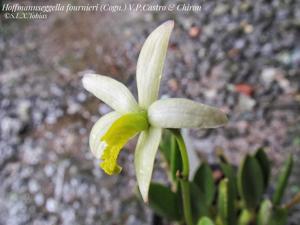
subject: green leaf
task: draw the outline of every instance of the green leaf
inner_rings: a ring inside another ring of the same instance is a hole
[[[262,173],[264,182],[264,192],[267,189],[269,181],[270,175],[270,171],[271,171],[270,167],[270,163],[266,154],[262,147],[260,148],[256,151],[255,156],[255,157],[259,164],[261,168]]]
[[[273,212],[271,220],[269,225],[286,225],[287,223],[288,216],[288,212],[287,209],[281,208],[275,208]]]
[[[163,137],[160,143],[160,149],[166,160],[170,169],[170,174],[173,181],[174,182],[178,181],[177,180],[177,176],[176,174],[178,170],[181,171],[182,169],[182,161],[179,148],[177,143],[176,140],[176,139],[172,133],[166,129],[165,129],[163,133]]]
[[[247,155],[244,160],[241,167],[239,168],[238,175],[238,189],[241,196],[244,202],[246,207],[249,209],[255,209],[259,202],[262,196],[264,187],[263,178],[262,172],[258,162],[257,161],[253,156]]]
[[[226,157],[223,149],[219,148],[217,153],[220,161],[220,167],[223,173],[229,180],[229,184],[231,191],[234,195],[234,199],[236,198],[237,194],[237,184],[236,169],[234,166],[229,164],[229,160]]]
[[[171,142],[172,136],[171,132],[164,128],[163,133],[160,143],[159,148],[162,153],[168,164],[169,165],[170,165],[171,157]]]
[[[220,163],[220,166],[226,178],[227,177],[229,180],[229,187],[231,191],[232,195],[233,193],[233,198],[235,199],[237,195],[237,181],[235,169],[232,165],[225,163]]]
[[[221,220],[223,225],[233,225],[237,222],[234,221],[236,220],[235,215],[235,211],[234,198],[233,194],[230,189],[229,182],[228,178],[226,178],[222,180],[219,185],[218,206],[218,210],[219,216]]]
[[[250,211],[248,209],[244,209],[244,211],[243,209],[240,215],[238,224],[241,225],[251,225],[253,223],[254,219],[254,214]]]
[[[258,213],[257,222],[258,225],[268,225],[270,224],[270,220],[272,216],[272,204],[270,200],[268,199],[267,199],[262,202]]]
[[[292,155],[289,155],[289,157],[286,161],[284,166],[280,174],[279,179],[276,186],[275,192],[273,196],[273,204],[277,206],[277,205],[281,204],[281,201],[286,187],[288,183],[288,180],[292,170],[293,166],[293,159]]]
[[[180,195],[177,193],[172,192],[169,188],[166,187],[161,184],[156,183],[152,183],[150,184],[149,195],[149,204],[152,209],[158,214],[171,220],[177,220],[177,221],[182,219],[182,209],[181,204]]]
[[[206,205],[209,206],[211,205],[214,199],[216,188],[214,183],[213,174],[211,169],[209,165],[205,162],[201,164],[201,165],[196,172],[193,180],[196,185],[200,188],[201,192],[205,195],[205,199],[204,200]]]
[[[198,221],[197,225],[214,225],[213,221],[209,218],[207,217],[203,217]]]
[[[197,221],[200,217],[209,215],[209,208],[205,203],[205,193],[203,193],[199,187],[193,182],[189,182],[190,192],[191,200],[191,204],[193,219],[195,221]]]
[[[287,209],[283,208],[279,208],[275,206],[273,206],[270,200],[264,200],[261,205],[260,209],[258,213],[257,222],[258,225],[286,225],[287,221],[287,217],[288,213]]]
[[[171,175],[174,182],[177,180],[177,171],[182,171],[182,160],[178,144],[174,135],[172,135],[171,138],[171,155],[170,160]]]

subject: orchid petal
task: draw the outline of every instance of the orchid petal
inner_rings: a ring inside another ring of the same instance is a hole
[[[118,112],[123,113],[133,112],[138,111],[139,108],[135,99],[131,93],[126,86],[116,80],[109,77],[95,74],[86,74],[82,80],[84,88],[91,93]]]
[[[115,121],[121,116],[119,113],[114,111],[114,112],[109,113],[100,118],[94,125],[91,131],[89,138],[89,144],[92,154],[98,159],[100,159],[104,150],[106,146],[103,146],[101,139],[102,137],[110,127],[113,123]]]
[[[157,99],[159,90],[160,82],[161,78],[168,45],[169,38],[174,25],[174,21],[167,21],[154,30],[148,37],[145,42],[142,48],[138,59],[136,77],[137,75],[137,83],[139,104],[142,108],[146,109],[153,102]]]
[[[161,139],[162,129],[158,128],[150,127],[148,131],[143,131],[139,137],[135,152],[135,157],[134,161],[138,185],[143,199],[146,203],[148,200],[148,193],[153,169],[154,165],[155,157]]]
[[[216,108],[206,105],[195,102],[191,100],[179,98],[172,98],[170,99],[165,99],[159,100],[155,102],[149,107],[148,114],[148,118],[149,122],[152,126],[164,128],[215,128],[226,124],[228,120],[225,113]]]

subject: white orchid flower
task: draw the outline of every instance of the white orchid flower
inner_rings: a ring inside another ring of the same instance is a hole
[[[99,119],[93,127],[90,134],[89,143],[91,151],[96,158],[102,160],[100,165],[107,174],[116,174],[120,172],[121,168],[117,163],[117,159],[120,151],[129,139],[140,133],[136,147],[134,161],[138,185],[144,201],[148,200],[148,192],[154,164],[155,157],[161,138],[163,128],[214,128],[223,125],[227,122],[227,118],[225,114],[216,108],[205,105],[186,99],[176,98],[157,100],[164,62],[166,55],[170,35],[174,25],[174,21],[167,21],[155,29],[146,40],[142,48],[138,59],[136,75],[137,76],[138,104],[126,86],[119,82],[106,76],[91,74],[85,75],[82,81],[84,88],[115,110]]]

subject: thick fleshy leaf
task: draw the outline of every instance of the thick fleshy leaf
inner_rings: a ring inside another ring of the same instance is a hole
[[[198,169],[195,175],[193,180],[195,184],[197,184],[200,189],[205,195],[203,196],[206,198],[201,201],[206,204],[209,208],[210,207],[214,199],[215,193],[215,185],[212,171],[209,165],[205,162],[204,161]]]
[[[264,191],[268,188],[269,178],[270,180],[270,175],[271,171],[270,164],[268,157],[265,152],[263,148],[259,148],[256,152],[254,156],[259,164],[261,168],[262,173],[264,181]]]
[[[239,169],[238,174],[238,190],[247,208],[247,209],[251,210],[256,208],[261,199],[264,189],[263,177],[260,165],[259,164],[254,156],[247,155]]]
[[[255,219],[255,214],[251,212],[253,211],[247,209],[243,209],[240,214],[239,217],[238,224],[241,225],[249,225],[254,223]]]
[[[162,153],[164,156],[170,170],[169,172],[173,182],[176,183],[178,180],[177,175],[176,175],[178,170],[181,171],[182,169],[182,160],[179,148],[176,139],[169,130],[165,129],[163,132],[162,139],[159,148]]]
[[[273,200],[273,204],[277,206],[281,204],[281,201],[288,183],[289,178],[291,174],[293,166],[293,156],[290,154],[283,167],[281,172],[280,173],[279,177],[272,200]]]
[[[213,221],[208,217],[203,217],[198,221],[197,225],[214,225]]]
[[[172,98],[168,99],[164,99],[156,101],[149,107],[148,112],[148,118],[149,122],[152,126],[166,128],[204,128],[215,128],[223,125],[227,123],[228,119],[224,113],[218,109],[210,106],[198,103],[187,99],[177,98]]]
[[[146,203],[148,200],[148,193],[154,164],[155,156],[158,148],[162,133],[162,130],[159,128],[150,127],[148,131],[143,131],[139,137],[135,152],[135,157],[134,161],[138,185],[143,199]]]
[[[150,185],[149,192],[149,204],[152,209],[158,214],[171,220],[181,220],[183,216],[182,213],[182,208],[180,195],[181,194],[172,192],[171,189],[161,184],[152,182]]]
[[[139,108],[135,99],[127,87],[118,81],[109,77],[95,74],[86,74],[82,80],[84,88],[91,93],[118,112],[122,113],[135,112],[139,110]]]
[[[137,75],[137,84],[139,100],[139,104],[142,108],[146,109],[149,105],[157,99],[162,72],[168,46],[169,37],[174,26],[174,21],[167,21],[158,27],[149,35],[144,44],[142,48],[138,59],[136,75]]]
[[[162,137],[160,142],[159,149],[162,153],[168,165],[170,165],[171,161],[171,150],[174,139],[175,139],[172,134],[169,130],[165,129],[164,131],[163,129]]]
[[[288,209],[284,208],[274,208],[272,215],[271,220],[269,224],[270,225],[285,225],[287,224],[288,216]]]
[[[272,216],[272,207],[273,207],[271,202],[268,198],[261,203],[257,218],[257,224],[260,225],[268,225],[270,224],[270,220]]]
[[[92,154],[98,159],[100,159],[101,156],[105,148],[106,147],[101,145],[101,139],[102,137],[110,127],[114,121],[118,119],[121,115],[117,112],[114,111],[114,112],[109,113],[100,118],[94,125],[91,131],[89,138],[89,144]]]
[[[210,213],[209,210],[210,207],[206,205],[204,201],[206,197],[205,195],[207,194],[202,191],[201,190],[198,185],[193,182],[189,182],[190,195],[191,203],[191,209],[194,222],[195,221],[197,221],[200,217],[205,216],[209,216]]]
[[[229,182],[229,186],[230,192],[232,196],[233,199],[235,199],[237,195],[237,180],[235,168],[231,164],[222,162],[220,164],[221,169],[225,176],[226,177],[228,178]]]
[[[236,224],[235,219],[236,221],[235,214],[236,214],[234,205],[235,203],[234,193],[231,192],[229,180],[228,178],[224,178],[220,183],[219,185],[218,200],[218,210],[219,216],[223,222],[224,225],[234,225]]]

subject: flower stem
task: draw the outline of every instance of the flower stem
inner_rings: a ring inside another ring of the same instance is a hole
[[[182,193],[184,212],[185,221],[187,225],[193,225],[193,222],[191,210],[190,191],[188,177],[189,179],[189,161],[187,152],[185,144],[182,136],[179,129],[170,129],[173,134],[176,138],[179,148],[181,154],[182,162],[183,167],[181,172],[178,177],[179,177],[180,184]]]
[[[190,194],[189,185],[188,181],[184,180],[180,180],[180,183],[182,191],[183,204],[184,208],[184,212],[185,220],[187,225],[193,225],[191,210],[190,205],[191,207],[190,198]]]

